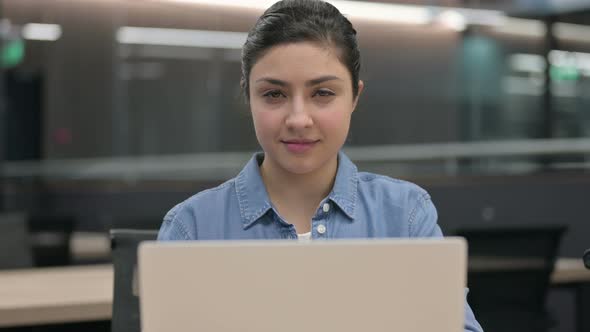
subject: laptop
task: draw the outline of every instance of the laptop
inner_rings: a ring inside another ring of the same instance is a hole
[[[466,284],[466,242],[460,238],[439,239],[377,239],[314,241],[307,242],[273,240],[245,241],[142,242],[138,250],[141,324],[143,332],[195,331],[218,332],[293,332],[312,331],[333,332],[383,331],[424,332],[428,331],[447,332],[463,332],[464,316],[464,288]]]

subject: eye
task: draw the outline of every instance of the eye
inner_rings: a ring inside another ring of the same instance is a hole
[[[330,90],[326,89],[318,89],[314,94],[314,96],[324,97],[328,97],[333,96],[336,94]]]
[[[264,97],[272,99],[277,99],[281,97],[286,97],[284,93],[279,90],[269,90],[263,94],[263,98]]]

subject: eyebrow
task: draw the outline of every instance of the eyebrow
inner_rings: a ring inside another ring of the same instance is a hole
[[[327,76],[322,76],[308,81],[304,84],[307,86],[312,86],[320,84],[327,81],[336,80],[342,80],[342,79],[336,76],[330,75],[325,75]],[[268,77],[264,77],[257,80],[256,79],[256,83],[261,82],[267,82],[274,85],[283,86],[287,86],[291,85],[288,82]]]

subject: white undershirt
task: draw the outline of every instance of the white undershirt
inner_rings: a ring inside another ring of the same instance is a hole
[[[298,234],[297,235],[299,240],[302,241],[310,241],[311,239],[311,232],[306,232],[308,233]]]

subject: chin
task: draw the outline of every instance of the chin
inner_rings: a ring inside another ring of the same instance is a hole
[[[289,152],[280,149],[272,151],[274,153],[266,153],[267,156],[273,160],[273,164],[286,172],[296,175],[303,175],[313,173],[328,165],[331,159],[329,158],[325,158],[326,151],[322,150],[314,151],[308,154],[302,154],[298,155],[289,153]]]
[[[300,160],[292,161],[286,160],[280,164],[282,168],[288,172],[293,174],[302,175],[313,172],[319,168],[316,163],[312,163],[305,161]]]
[[[299,175],[303,175],[311,173],[317,170],[319,168],[307,167],[290,167],[286,168],[287,171],[293,174]]]
[[[289,172],[293,174],[302,175],[312,173],[320,169],[327,164],[328,161],[322,159],[314,158],[314,156],[306,156],[308,157],[290,158],[284,158],[280,164],[282,168]]]

